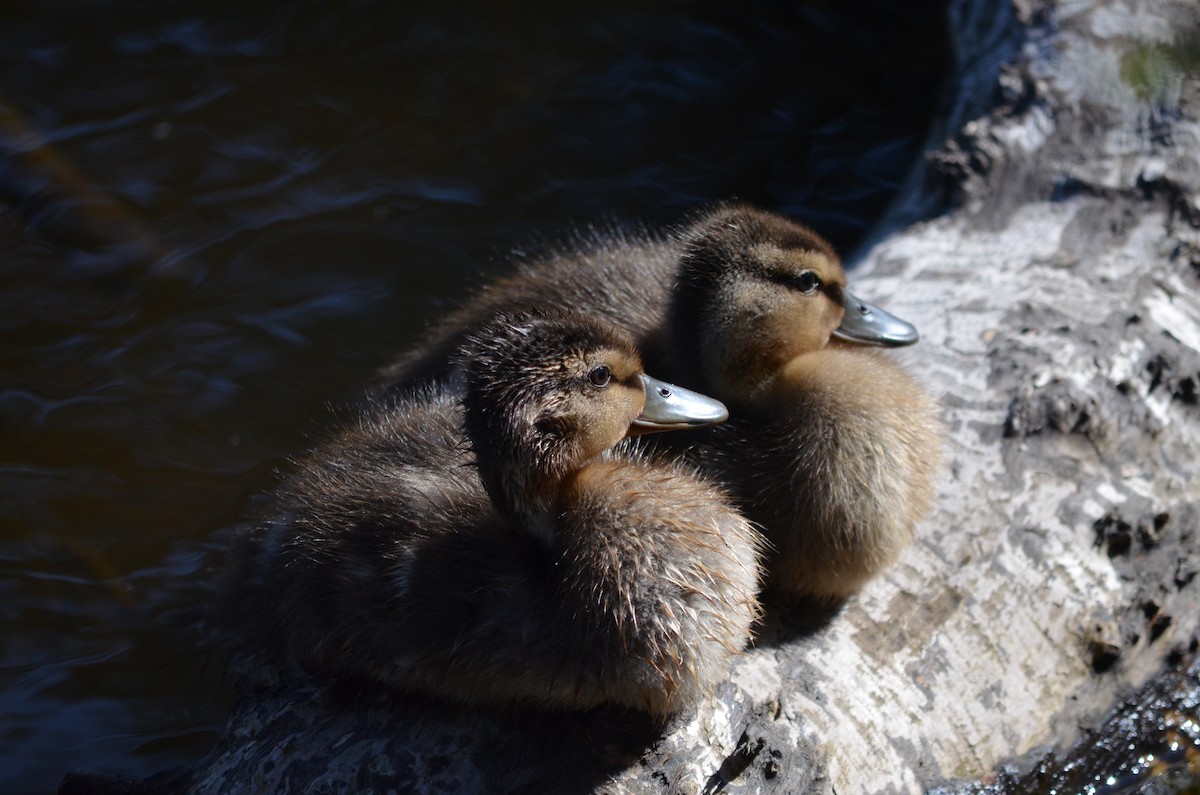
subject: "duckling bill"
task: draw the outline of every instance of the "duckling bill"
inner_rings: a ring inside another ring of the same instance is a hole
[[[870,303],[847,292],[844,292],[845,313],[839,325],[833,332],[833,337],[854,344],[897,348],[914,344],[919,341],[919,334],[915,326]]]
[[[371,404],[357,421],[312,453],[279,490],[274,508],[236,547],[224,603],[227,619],[263,642],[270,656],[314,674],[356,678],[469,703],[535,703],[569,710],[616,704],[662,719],[684,708],[725,677],[730,658],[747,644],[757,613],[760,536],[718,488],[681,463],[649,457],[620,442],[633,430],[657,431],[720,421],[726,411],[720,403],[647,377],[630,339],[598,321],[555,309],[518,309],[498,314],[467,334],[456,355],[463,388],[430,385]]]

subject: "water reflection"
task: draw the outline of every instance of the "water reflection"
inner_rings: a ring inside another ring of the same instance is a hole
[[[230,696],[223,677],[205,669],[189,627],[210,596],[212,552],[254,494],[270,486],[274,469],[321,431],[329,405],[351,395],[369,372],[513,247],[603,218],[671,221],[698,203],[738,196],[812,222],[842,247],[850,247],[888,202],[913,161],[936,101],[942,58],[938,4],[842,3],[590,2],[539,9],[506,1],[390,4],[315,2],[263,9],[230,2],[77,3],[50,0],[6,6],[0,18],[0,622],[0,790],[48,791],[67,768],[94,768],[140,776],[206,751]]]

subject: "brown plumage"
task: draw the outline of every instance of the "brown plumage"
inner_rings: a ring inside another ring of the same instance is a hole
[[[841,599],[896,559],[932,503],[941,450],[941,429],[935,402],[883,352],[830,339],[846,312],[845,274],[835,251],[813,231],[777,215],[735,205],[710,210],[671,235],[599,233],[571,248],[519,266],[512,275],[494,282],[432,329],[428,339],[385,371],[382,389],[400,391],[452,372],[447,352],[475,318],[513,303],[536,300],[597,315],[631,333],[654,371],[727,402],[732,420],[709,433],[664,436],[663,444],[688,449],[693,461],[728,487],[747,517],[761,525],[774,550],[767,563],[768,586],[775,592]]]
[[[726,676],[729,659],[747,643],[757,610],[759,536],[718,490],[681,464],[651,461],[628,446],[610,449],[644,418],[645,386],[640,359],[628,338],[597,322],[566,313],[522,310],[499,315],[465,337],[457,355],[464,377],[461,394],[437,385],[373,404],[355,424],[312,453],[281,488],[271,513],[236,545],[225,602],[227,616],[278,656],[318,673],[356,677],[472,703],[530,702],[571,709],[615,704],[663,717],[677,712]]]

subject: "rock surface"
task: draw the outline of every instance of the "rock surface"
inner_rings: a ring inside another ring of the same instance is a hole
[[[425,701],[310,687],[248,695],[234,713],[220,746],[196,767],[138,785],[203,793],[291,791],[460,792],[917,792],[954,778],[977,777],[1034,748],[1072,743],[1130,688],[1141,686],[1193,643],[1200,627],[1200,527],[1200,77],[1200,10],[1192,0],[955,0],[949,5],[960,61],[933,149],[885,231],[862,254],[851,276],[855,292],[920,325],[924,341],[902,355],[907,366],[941,402],[951,439],[938,504],[900,564],[815,628],[796,615],[775,620],[713,698],[663,731],[622,715],[565,716],[479,712]],[[953,209],[931,220],[912,221],[948,204]]]

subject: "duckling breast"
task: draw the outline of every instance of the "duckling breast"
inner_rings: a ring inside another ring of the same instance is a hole
[[[763,526],[771,547],[770,588],[843,600],[894,561],[913,538],[914,527],[932,507],[942,451],[943,431],[935,402],[887,355],[869,350],[832,347],[795,358],[773,386],[768,407],[756,416],[741,416],[714,430],[706,444],[749,517]]]
[[[573,480],[561,520],[563,568],[574,575],[561,583],[563,609],[589,624],[599,658],[615,662],[620,668],[614,700],[659,714],[669,714],[704,694],[727,676],[731,658],[748,644],[758,615],[759,561],[762,539],[750,523],[732,508],[721,491],[677,465],[616,460],[593,464]]]

